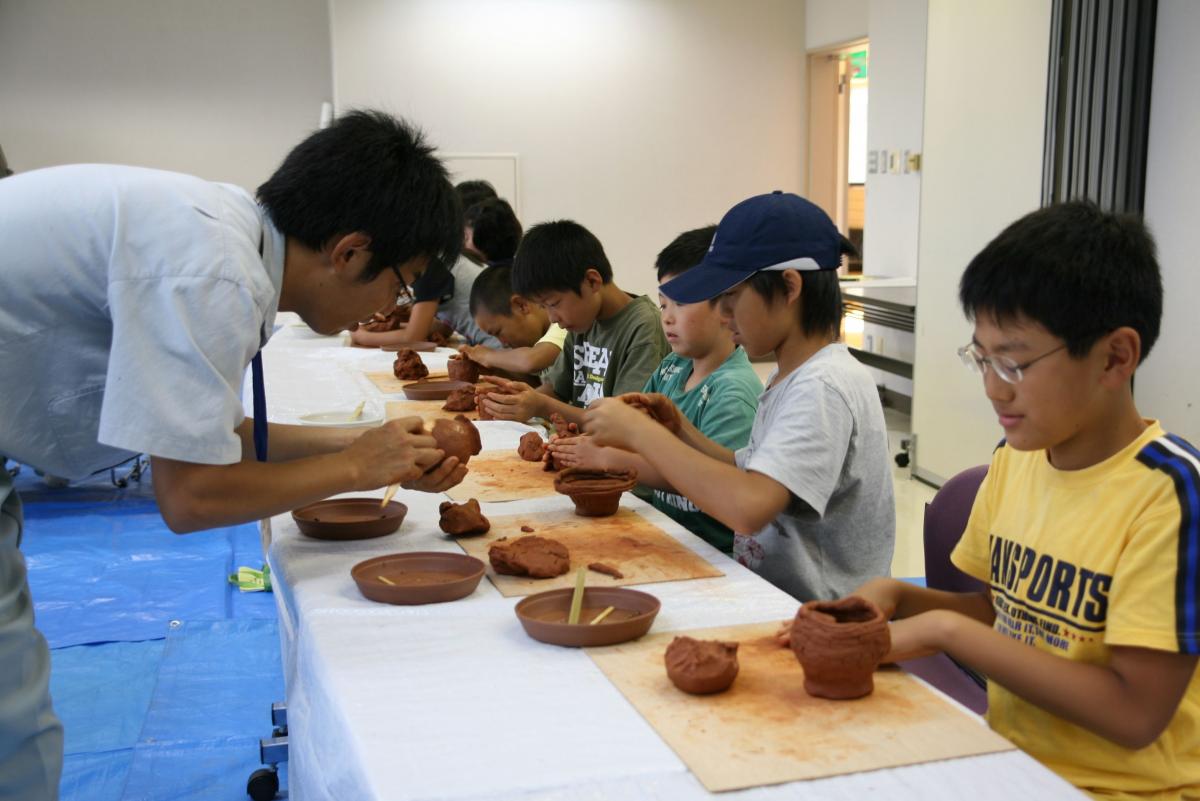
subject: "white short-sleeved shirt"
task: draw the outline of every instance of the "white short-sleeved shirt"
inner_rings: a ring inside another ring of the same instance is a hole
[[[196,463],[227,464],[241,460],[241,443],[234,429],[244,418],[240,387],[247,365],[271,333],[282,284],[285,240],[246,190],[175,173],[111,165],[74,165],[39,170],[0,180],[0,437],[0,454],[63,477],[80,478],[118,463],[139,452]]]
[[[787,487],[792,496],[787,508],[761,530],[749,536],[735,535],[733,555],[743,564],[802,601],[837,598],[847,594],[869,578],[889,575],[894,548],[895,506],[886,427],[878,392],[867,370],[853,358],[842,343],[827,345],[761,395],[748,445],[736,452],[737,467],[766,475]]]

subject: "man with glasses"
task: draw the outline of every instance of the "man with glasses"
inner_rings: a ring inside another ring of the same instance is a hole
[[[1140,220],[1108,214],[1088,203],[1072,202],[1034,212],[1007,228],[970,263],[960,283],[960,302],[974,325],[974,339],[957,353],[978,374],[1004,432],[952,561],[987,584],[987,590],[973,595],[932,591],[881,579],[859,588],[892,618],[892,660],[941,651],[989,677],[989,722],[993,728],[1082,789],[1100,797],[1175,799],[1200,797],[1200,680],[1196,669],[1200,646],[1200,451],[1139,414],[1132,395],[1132,376],[1158,337],[1163,290],[1153,242]]]

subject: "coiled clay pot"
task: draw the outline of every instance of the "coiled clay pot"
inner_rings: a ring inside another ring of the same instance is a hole
[[[609,516],[615,514],[619,507],[621,494],[636,485],[637,471],[631,470],[609,472],[579,468],[569,468],[561,471],[555,479],[554,486],[556,491],[569,496],[575,504],[576,514],[583,516]]]
[[[858,596],[849,596],[836,601],[816,601],[803,604],[793,621],[790,636],[792,649],[805,673],[805,691],[812,696],[834,699],[851,699],[865,696],[873,692],[873,673],[891,647],[888,623],[881,611],[875,604]]]

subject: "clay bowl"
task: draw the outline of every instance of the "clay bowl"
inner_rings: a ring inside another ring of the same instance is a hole
[[[474,592],[485,572],[484,563],[479,559],[462,554],[443,552],[412,552],[375,557],[361,562],[352,568],[351,575],[364,597],[377,602],[400,605],[413,605],[448,602],[464,598]],[[382,580],[380,576],[387,578],[391,584]]]
[[[560,472],[555,478],[554,487],[556,492],[570,496],[575,505],[575,513],[581,516],[610,516],[617,512],[622,494],[636,485],[637,471],[606,472],[581,468],[568,468]]]
[[[611,645],[635,639],[648,632],[661,606],[657,597],[640,591],[616,587],[596,587],[585,589],[580,624],[571,625],[567,621],[574,590],[570,588],[551,590],[526,597],[515,606],[516,614],[527,634],[534,639],[549,644],[574,647],[585,647]],[[614,612],[594,626],[587,623],[609,606],[614,606]]]
[[[468,382],[439,380],[433,381],[422,380],[411,383],[403,384],[402,391],[409,400],[444,400],[449,397],[450,393],[455,390],[470,388],[474,386]]]
[[[382,509],[378,498],[338,498],[323,501],[293,510],[292,516],[301,532],[312,538],[328,540],[359,540],[384,536],[398,530],[408,510],[404,504],[392,500]]]
[[[379,349],[386,352],[398,352],[405,349],[409,349],[418,352],[432,352],[438,347],[436,343],[427,341],[420,341],[416,342],[412,342],[399,345],[384,345]]]
[[[879,608],[871,602],[858,596],[849,596],[836,601],[816,601],[805,603],[798,612],[792,624],[790,638],[793,651],[804,670],[805,677],[804,688],[809,695],[838,700],[863,697],[873,692],[873,673],[890,648],[890,634],[887,620]]]

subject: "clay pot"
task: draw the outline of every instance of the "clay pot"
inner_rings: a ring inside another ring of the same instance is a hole
[[[521,436],[519,443],[518,450],[519,456],[524,460],[534,462],[542,461],[545,451],[545,444],[540,435],[535,432],[529,432]]]
[[[792,624],[790,636],[792,649],[805,672],[805,691],[811,696],[835,699],[852,699],[870,694],[873,690],[873,673],[891,646],[888,622],[879,608],[871,602],[858,596],[850,596],[836,601],[817,601],[805,603],[798,612]]]
[[[555,491],[570,496],[574,503],[576,514],[583,516],[607,516],[615,514],[619,507],[620,497],[622,493],[636,486],[637,470],[631,470],[609,472],[580,468],[568,468],[560,472],[554,481]]]
[[[468,536],[486,533],[490,528],[490,522],[482,513],[478,499],[473,498],[462,504],[457,504],[447,501],[440,504],[439,509],[440,514],[439,527],[450,536]]]
[[[449,356],[447,363],[447,371],[449,379],[453,381],[462,381],[474,384],[479,380],[481,365],[461,354]]]
[[[399,380],[416,380],[428,376],[429,370],[415,351],[411,349],[406,348],[399,351],[393,364],[393,373]]]
[[[478,431],[471,421],[463,415],[459,414],[453,420],[439,419],[435,421],[431,432],[437,443],[437,447],[443,451],[446,457],[457,456],[461,464],[466,464],[471,456],[479,453],[482,449],[481,439]]]
[[[718,641],[703,641],[684,636],[674,638],[665,651],[664,659],[668,676],[675,686],[685,692],[693,694],[710,694],[722,692],[731,686],[739,670],[737,658],[738,644]]]

